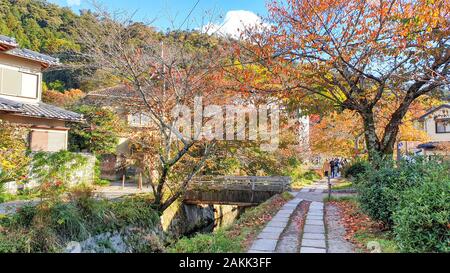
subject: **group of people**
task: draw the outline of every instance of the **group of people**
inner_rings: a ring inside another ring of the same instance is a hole
[[[325,175],[328,176],[329,174],[331,178],[335,178],[340,176],[341,175],[341,171],[343,167],[344,166],[348,163],[347,160],[348,159],[334,158],[329,161],[325,161],[324,166]]]

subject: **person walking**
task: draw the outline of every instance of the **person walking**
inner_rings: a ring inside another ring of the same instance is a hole
[[[325,177],[327,177],[331,175],[331,171],[330,164],[328,161],[329,160],[325,160],[323,164],[323,168],[322,166],[323,172]]]
[[[335,176],[335,160],[333,159],[329,162],[330,166],[331,174],[331,178],[334,178]]]
[[[339,177],[340,175],[340,173],[341,163],[339,158],[336,158],[335,161],[335,177]]]

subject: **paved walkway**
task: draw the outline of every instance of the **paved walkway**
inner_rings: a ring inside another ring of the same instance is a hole
[[[291,216],[295,210],[302,200],[303,199],[298,198],[294,198],[283,206],[279,212],[275,215],[258,236],[250,248],[249,253],[274,253],[281,235],[287,226]]]
[[[301,243],[300,253],[326,253],[326,239],[324,221],[324,206],[323,202],[314,201],[310,205],[307,215],[305,224],[303,228],[303,231]]]
[[[340,218],[338,207],[334,205],[327,205],[325,209],[326,209],[326,215],[327,237],[327,248],[328,246],[327,253],[355,253],[355,247],[349,241],[345,240],[345,236],[346,232],[344,227],[341,222],[341,216]]]
[[[112,199],[119,198],[124,196],[145,193],[151,193],[152,191],[151,187],[150,187],[146,185],[140,190],[136,184],[137,183],[125,183],[125,187],[122,187],[122,182],[111,182],[109,186],[101,187],[97,187],[94,192],[95,192],[95,197],[110,199]]]
[[[337,220],[327,227],[337,228],[331,231],[333,237],[329,241],[325,222],[325,210],[323,200],[327,195],[328,184],[325,178],[295,193],[295,198],[284,205],[282,208],[271,220],[257,237],[250,248],[249,253],[266,253],[281,252],[285,253],[289,252],[310,253],[345,252],[351,252],[351,248],[342,237],[342,227]],[[300,218],[304,217],[304,224],[297,233],[294,228],[296,224],[303,222]],[[306,208],[306,216],[304,211],[305,203],[310,204]],[[304,201],[301,207],[298,206]],[[330,250],[328,245],[332,245]]]

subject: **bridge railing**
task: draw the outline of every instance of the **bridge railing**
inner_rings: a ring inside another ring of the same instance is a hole
[[[280,193],[290,189],[291,179],[290,177],[280,176],[272,176],[268,177],[258,176],[198,176],[193,179],[189,185],[189,189],[194,190],[199,190],[203,189],[208,190],[231,190],[254,191],[265,191],[276,192]]]

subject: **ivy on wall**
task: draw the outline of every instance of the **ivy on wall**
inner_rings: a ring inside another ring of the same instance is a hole
[[[71,178],[76,172],[82,168],[87,166],[88,160],[86,157],[81,154],[74,153],[67,151],[62,151],[54,153],[39,152],[34,154],[31,169],[32,176],[39,184],[41,191],[44,195],[47,193],[61,193],[66,189]]]

